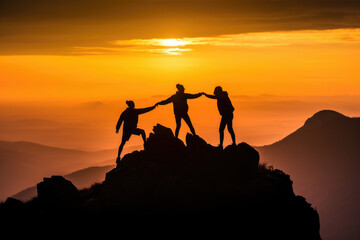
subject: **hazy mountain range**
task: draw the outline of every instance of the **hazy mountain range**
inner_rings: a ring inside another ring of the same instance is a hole
[[[16,226],[34,228],[38,236],[38,226],[42,229],[61,228],[66,234],[74,233],[70,229],[82,226],[103,232],[113,225],[125,230],[133,229],[132,233],[139,231],[147,236],[152,229],[159,229],[168,236],[174,233],[180,233],[192,236],[199,234],[206,238],[219,234],[240,238],[248,235],[250,239],[305,240],[321,240],[319,233],[320,226],[318,212],[303,197],[294,193],[290,176],[280,170],[269,168],[259,163],[259,153],[252,147],[244,142],[221,149],[213,146],[197,135],[187,134],[186,143],[175,136],[170,128],[157,124],[144,145],[144,150],[133,152],[124,156],[118,165],[107,173],[104,182],[79,191],[72,183],[61,176],[54,176],[47,178],[37,184],[37,197],[25,203],[10,197],[0,207],[0,219],[4,220],[4,224],[16,222]]]
[[[72,173],[64,176],[67,180],[71,181],[78,189],[82,189],[87,188],[96,183],[100,183],[105,180],[105,174],[113,168],[116,166],[114,165],[108,165],[106,166],[90,167]],[[24,202],[28,201],[37,196],[37,190],[36,186],[32,186],[12,196],[14,198],[20,200]]]
[[[360,223],[360,208],[358,204],[360,200],[359,176],[360,164],[360,118],[351,118],[330,110],[325,110],[317,113],[308,119],[302,127],[280,141],[270,145],[256,148],[260,154],[260,162],[267,163],[289,174],[294,183],[294,192],[304,196],[320,212],[321,236],[325,239],[358,239],[360,232],[358,227]],[[97,181],[104,179],[104,173],[112,166],[103,166],[105,167],[88,168],[65,177],[72,180],[76,186],[88,186]],[[16,195],[18,199],[26,199],[27,194],[35,195],[35,188]]]
[[[322,238],[330,240],[334,239],[359,239],[360,235],[360,177],[359,173],[360,169],[360,118],[349,118],[337,112],[328,110],[324,110],[317,113],[307,120],[302,127],[282,140],[271,145],[257,148],[260,154],[260,158],[261,162],[266,162],[275,167],[281,169],[291,176],[294,183],[294,190],[296,194],[302,195],[318,209],[320,215],[321,231]]]
[[[43,177],[50,176],[56,174],[64,175],[90,166],[99,166],[112,164],[115,152],[114,150],[108,150],[92,152],[68,149],[64,149],[26,142],[10,142],[0,141],[0,200],[4,200],[8,197],[24,189],[33,185],[42,180]]]

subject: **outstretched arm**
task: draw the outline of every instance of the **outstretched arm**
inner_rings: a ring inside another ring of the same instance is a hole
[[[151,107],[146,108],[136,109],[136,112],[139,114],[143,114],[148,112],[154,109],[156,109],[154,108],[158,105],[157,104]]]
[[[186,98],[189,99],[194,99],[199,97],[203,94],[201,93],[197,93],[199,94],[186,94]]]
[[[118,133],[123,121],[124,121],[124,114],[123,112],[120,116],[118,121],[116,125],[116,133]]]
[[[216,99],[216,96],[214,95],[212,95],[204,93],[205,96],[211,99]]]
[[[163,101],[158,102],[157,104],[161,105],[165,105],[171,103],[173,99],[173,96],[172,96],[167,99]]]

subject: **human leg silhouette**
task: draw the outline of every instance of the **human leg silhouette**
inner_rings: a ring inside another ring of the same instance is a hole
[[[132,129],[127,128],[123,128],[122,139],[121,143],[118,150],[118,154],[117,158],[116,163],[119,163],[120,159],[120,156],[122,151],[125,144],[130,138],[132,134]]]
[[[145,145],[146,139],[146,135],[144,130],[142,130],[141,135],[144,142]]]
[[[219,129],[220,138],[220,142],[219,147],[221,147],[222,149],[223,145],[224,135],[224,131],[226,124],[226,118],[223,116],[222,116]]]
[[[230,117],[229,115],[229,119],[227,121],[227,128],[230,134],[232,139],[233,145],[236,145],[236,141],[235,134],[233,128],[233,115],[232,113]]]
[[[189,115],[186,113],[183,117],[184,120],[189,127],[192,134],[195,135],[196,135],[195,130],[190,119]]]
[[[124,146],[127,140],[126,140],[123,138],[118,150],[118,155],[116,161],[116,163],[119,163],[120,159],[120,156]]]
[[[118,154],[117,158],[116,163],[119,163],[120,161],[120,156],[122,151],[125,144],[130,138],[132,134],[137,135],[141,135],[145,144],[146,140],[146,135],[144,130],[142,129],[137,128],[135,129],[126,129],[124,128],[122,137],[122,141],[120,145],[118,150]]]
[[[175,133],[175,137],[178,138],[179,131],[181,126],[181,116],[177,115],[175,115],[176,125]]]
[[[139,135],[141,135],[144,142],[145,145],[146,139],[146,135],[144,130],[139,128],[136,128],[133,132],[132,134]]]

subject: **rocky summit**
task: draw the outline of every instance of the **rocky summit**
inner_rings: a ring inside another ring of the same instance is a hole
[[[195,224],[244,236],[251,235],[251,239],[320,239],[319,230],[320,226],[318,213],[303,197],[294,195],[290,176],[279,170],[259,164],[259,153],[246,143],[228,146],[224,149],[212,146],[200,137],[189,134],[186,137],[186,144],[174,136],[172,130],[158,124],[153,129],[142,151],[135,151],[124,156],[117,167],[108,172],[103,183],[94,185],[89,189],[78,190],[68,181],[59,175],[44,179],[38,186],[38,197],[23,204],[11,198],[0,206],[1,218],[14,217],[24,219],[85,219],[97,222],[106,219],[113,219],[112,223],[137,220],[136,225],[143,224],[160,227],[165,223],[181,227],[182,231],[187,231],[186,224]]]

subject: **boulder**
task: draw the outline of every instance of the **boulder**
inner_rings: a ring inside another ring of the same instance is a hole
[[[53,177],[43,179],[43,182],[38,183],[37,186],[38,200],[46,204],[73,204],[77,201],[79,196],[79,192],[77,188],[68,180],[61,176],[51,176]]]

